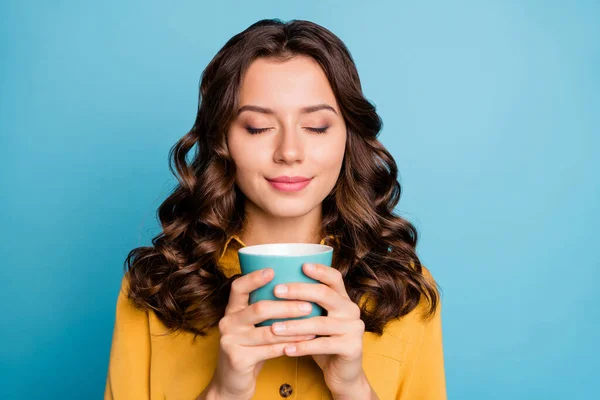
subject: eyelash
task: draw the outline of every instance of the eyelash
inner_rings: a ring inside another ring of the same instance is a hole
[[[251,135],[258,134],[259,134],[268,130],[270,128],[264,128],[258,129],[250,127],[246,127],[246,129]],[[313,132],[320,134],[322,134],[326,133],[326,132],[329,127],[327,125],[326,127],[320,128],[305,128]]]

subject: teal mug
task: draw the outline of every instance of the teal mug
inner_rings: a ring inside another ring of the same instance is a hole
[[[241,273],[244,275],[261,269],[270,268],[274,271],[274,278],[263,286],[249,293],[249,305],[261,300],[272,300],[287,301],[292,300],[279,298],[274,295],[274,287],[278,284],[297,282],[310,283],[322,283],[307,276],[302,269],[302,265],[306,263],[316,263],[331,267],[333,248],[326,245],[306,243],[271,243],[259,245],[246,246],[238,250]],[[326,310],[312,301],[312,308],[311,313],[301,317],[278,319],[269,319],[257,324],[257,326],[268,326],[276,322],[294,319],[301,319],[326,315]]]

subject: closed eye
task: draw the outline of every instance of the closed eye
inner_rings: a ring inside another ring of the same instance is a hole
[[[270,129],[271,128],[258,128],[246,127],[246,129],[249,133],[253,135],[255,134],[259,134],[266,131]],[[326,132],[329,127],[327,126],[325,127],[315,128],[309,127],[305,128],[310,131],[321,134]]]
[[[305,128],[307,129],[314,132],[319,133],[325,133],[329,127],[327,125],[326,127],[318,128]]]
[[[248,127],[246,128],[249,133],[252,134],[252,135],[261,133],[271,128],[254,128]]]

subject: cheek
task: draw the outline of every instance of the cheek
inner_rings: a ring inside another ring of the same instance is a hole
[[[268,165],[269,156],[265,151],[264,146],[256,146],[248,141],[232,142],[229,148],[230,154],[235,164],[236,170],[236,182],[246,195],[260,189],[262,183],[263,175],[268,169],[264,166]]]
[[[256,169],[259,162],[260,155],[256,153],[255,149],[252,148],[252,143],[245,140],[240,140],[235,134],[230,137],[228,144],[230,154],[236,166],[238,173],[246,174]]]
[[[335,142],[333,142],[329,145],[319,147],[313,154],[313,161],[319,165],[322,173],[326,173],[337,174],[342,165],[345,149],[345,140],[339,140]]]

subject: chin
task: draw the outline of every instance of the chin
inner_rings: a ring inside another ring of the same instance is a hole
[[[315,207],[312,205],[308,208],[306,204],[296,204],[290,203],[283,201],[278,201],[278,204],[270,206],[265,210],[270,214],[279,218],[294,218],[303,216],[309,213]]]

